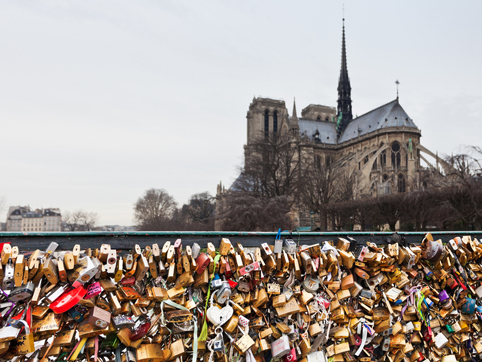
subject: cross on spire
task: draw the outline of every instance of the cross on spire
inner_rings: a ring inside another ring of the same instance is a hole
[[[399,83],[398,78],[395,82],[397,89],[397,101],[399,98],[399,87],[400,81]]]

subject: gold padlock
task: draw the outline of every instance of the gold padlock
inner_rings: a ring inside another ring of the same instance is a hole
[[[35,351],[34,342],[34,337],[30,330],[30,329],[27,322],[23,320],[18,321],[18,322],[23,324],[24,326],[25,334],[18,337],[15,342],[13,342],[14,347],[15,345],[15,353],[18,355],[24,355]]]
[[[168,360],[171,356],[171,349],[164,349],[158,344],[143,344],[137,349],[136,354],[137,358],[137,362],[164,362]]]

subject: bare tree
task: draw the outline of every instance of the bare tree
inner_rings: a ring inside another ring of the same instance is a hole
[[[201,231],[214,230],[215,199],[207,191],[202,193],[198,193],[191,196],[188,203],[183,205],[180,209],[175,210],[171,218],[171,227],[176,230],[194,231],[195,230]]]
[[[209,223],[213,218],[215,207],[214,199],[209,192],[205,192],[192,195],[187,205],[186,211],[192,221],[200,223]]]
[[[134,215],[135,221],[139,230],[151,231],[160,230],[165,230],[169,228],[172,216],[176,209],[177,203],[172,196],[162,189],[155,189],[153,188],[146,191],[142,197],[140,197],[134,205]]]
[[[348,201],[353,198],[353,191],[355,183],[355,178],[354,174],[348,174],[342,164],[338,162],[328,155],[324,164],[313,162],[309,162],[303,169],[300,181],[300,192],[303,204],[312,211],[320,215],[320,229],[323,231],[327,230],[328,207],[330,203]]]
[[[77,210],[72,212],[68,211],[64,212],[62,218],[69,231],[91,231],[95,227],[98,222],[99,218],[98,214],[94,212],[88,212],[81,210]]]
[[[245,167],[241,170],[240,175],[226,195],[223,201],[222,214],[218,216],[222,219],[221,226],[222,230],[248,230],[271,231],[281,228],[287,228],[291,226],[291,221],[289,214],[291,208],[298,198],[298,193],[300,173],[300,157],[298,140],[289,133],[273,133],[266,135],[262,135],[248,145],[245,155]]]
[[[478,231],[482,229],[482,194],[481,161],[478,157],[482,156],[481,150],[478,146],[466,147],[470,152],[445,157],[445,161],[451,165],[450,171],[435,185],[437,188],[436,199],[438,203],[445,211],[444,215],[448,217],[444,222],[452,224],[458,220],[463,223],[463,228],[467,229],[472,223]]]
[[[286,201],[292,204],[296,201],[300,171],[300,164],[298,142],[290,133],[272,133],[268,135],[260,137],[250,144],[247,149],[245,162],[245,166],[241,173],[242,175],[235,186],[239,189],[243,189],[257,194],[262,197],[270,198],[280,196],[287,196]]]
[[[83,224],[84,226],[87,231],[91,231],[97,224],[99,219],[99,215],[97,213],[93,212],[86,212],[84,213]]]
[[[291,220],[288,214],[290,210],[288,196],[262,197],[255,193],[244,191],[231,191],[227,193],[225,203],[225,211],[222,215],[222,230],[231,231],[237,231],[241,230],[252,231],[274,231],[279,228],[286,229],[292,229]]]

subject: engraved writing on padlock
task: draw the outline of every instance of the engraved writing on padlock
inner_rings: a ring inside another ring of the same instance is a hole
[[[239,274],[243,276],[249,273],[260,269],[260,265],[259,262],[255,262],[239,269]]]

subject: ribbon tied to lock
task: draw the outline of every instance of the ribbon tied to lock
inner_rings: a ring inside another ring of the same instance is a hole
[[[360,356],[359,355],[364,348],[367,340],[367,338],[369,333],[371,337],[372,336],[374,332],[372,328],[369,326],[373,326],[373,321],[372,323],[366,322],[365,318],[361,318],[359,322],[357,327],[357,331],[358,335],[362,334],[362,339],[360,345],[358,349],[355,353],[356,356]]]

